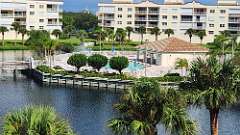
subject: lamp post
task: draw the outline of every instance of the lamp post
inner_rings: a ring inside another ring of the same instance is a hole
[[[148,40],[147,38],[145,45],[145,77],[147,77],[147,48]]]

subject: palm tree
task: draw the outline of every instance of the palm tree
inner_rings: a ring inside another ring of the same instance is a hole
[[[188,35],[190,40],[190,44],[192,41],[192,37],[195,32],[196,31],[191,28],[190,28],[186,30],[185,35]]]
[[[8,30],[7,27],[1,26],[0,27],[0,32],[2,35],[2,46],[4,46],[4,40],[5,32],[9,31]]]
[[[74,135],[73,131],[67,122],[57,115],[54,109],[50,107],[46,107],[40,106],[42,107],[27,107],[21,110],[14,112],[9,113],[5,116],[4,120],[3,129],[3,134],[6,135],[33,135],[31,134],[46,135],[50,134],[53,135]]]
[[[95,28],[94,34],[96,38],[96,39],[99,43],[100,47],[100,53],[102,49],[102,41],[105,40],[106,36],[107,38],[107,34],[106,31],[102,30],[104,29],[98,28],[96,30]]]
[[[57,40],[59,38],[62,33],[61,30],[57,29],[54,29],[51,34],[55,36]]]
[[[159,28],[157,27],[153,27],[155,28],[151,29],[151,34],[155,35],[155,39],[157,42],[158,38],[158,35],[162,34],[161,33]]]
[[[231,39],[230,40],[231,47],[232,53],[232,59],[234,57],[235,53],[235,51],[236,49],[239,44],[237,40],[238,40],[239,36],[240,35],[232,35]]]
[[[205,61],[199,58],[199,59],[193,62],[191,70],[191,77],[193,81],[192,86],[196,89],[190,97],[194,104],[199,105],[203,104],[209,112],[210,117],[210,121],[211,135],[218,135],[218,116],[220,112],[220,110],[224,108],[229,105],[236,103],[237,94],[236,94],[233,83],[234,79],[233,80],[233,75],[235,68],[231,60],[225,60],[221,62],[215,57],[211,57],[206,60]]]
[[[27,33],[28,35],[28,30],[23,26],[21,26],[18,31],[18,34],[21,34],[22,40],[22,44],[24,47],[24,38]]]
[[[157,126],[159,123],[163,124],[167,131],[171,134],[196,135],[196,126],[194,122],[190,120],[186,111],[185,107],[184,98],[182,94],[178,91],[171,89],[160,89],[158,82],[152,79],[142,78],[136,82],[132,89],[125,92],[118,104],[114,105],[115,109],[120,112],[120,118],[115,118],[109,121],[108,127],[110,127],[114,133],[118,135],[123,134],[149,135],[157,135]]]
[[[17,41],[18,32],[21,26],[19,22],[14,22],[10,25],[12,26],[11,30],[14,30],[16,34],[15,35],[15,40],[14,44],[16,47]]]
[[[126,35],[127,35],[125,30],[121,28],[119,28],[116,30],[115,37],[116,41],[119,41],[119,43],[121,46],[122,48],[123,43],[125,40]]]
[[[47,45],[45,45],[48,58],[49,63],[49,67],[52,67],[52,61],[54,58],[53,57],[55,49],[56,48],[58,44],[57,41],[53,40],[49,40],[46,44]]]
[[[201,30],[195,33],[199,38],[201,41],[201,45],[203,41],[203,39],[206,35],[206,31],[205,30]]]
[[[84,30],[79,30],[78,34],[77,32],[77,37],[79,38],[82,43],[84,40],[87,36],[87,32]]]
[[[182,74],[183,76],[183,70],[186,69],[187,71],[188,67],[188,64],[189,66],[187,59],[182,59],[178,58],[176,61],[175,66],[176,69],[181,69]]]
[[[138,29],[138,32],[141,36],[141,44],[143,44],[143,37],[146,32],[146,28],[144,26],[140,26]]]
[[[129,41],[131,38],[131,33],[133,32],[133,28],[129,26],[127,27],[126,28],[128,39]]]
[[[167,35],[168,35],[168,39],[171,35],[174,35],[174,30],[172,29],[167,29],[163,32]]]

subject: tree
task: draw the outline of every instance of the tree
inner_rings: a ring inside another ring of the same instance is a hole
[[[158,35],[162,34],[161,33],[159,28],[157,27],[153,27],[155,28],[151,29],[151,34],[155,35],[155,39],[157,42],[158,38]]]
[[[126,35],[126,31],[124,29],[120,28],[119,27],[116,31],[115,36],[116,41],[119,41],[120,46],[122,47],[123,43],[125,40]]]
[[[168,38],[172,35],[174,34],[174,30],[172,29],[166,29],[164,32],[167,36],[168,34]]]
[[[137,135],[157,135],[157,124],[163,124],[166,129],[169,133],[167,134],[192,135],[196,135],[196,126],[194,122],[188,117],[187,112],[185,108],[185,103],[183,95],[180,94],[180,92],[172,89],[163,89],[159,87],[159,83],[155,80],[147,78],[142,78],[135,82],[134,86],[130,90],[126,91],[120,100],[120,103],[114,105],[114,108],[120,113],[120,117],[110,120],[108,125],[116,135],[132,134]]]
[[[14,135],[12,134],[19,135],[30,135],[34,134],[45,135],[51,134],[52,135],[74,135],[73,131],[68,123],[59,116],[58,116],[53,108],[45,106],[42,106],[38,107],[27,107],[18,111],[9,113],[5,116],[3,126],[3,135]]]
[[[108,61],[108,58],[105,56],[99,54],[95,54],[89,57],[88,58],[88,65],[89,65],[95,69],[97,69],[99,72],[101,68],[107,65]]]
[[[56,39],[58,39],[62,33],[61,30],[57,29],[54,29],[51,34],[55,36]]]
[[[54,53],[55,50],[58,45],[57,41],[53,40],[49,40],[49,41],[45,46],[47,54],[46,55],[48,56],[49,66],[51,69],[52,65],[52,61]]]
[[[4,39],[5,41],[4,37],[6,32],[8,32],[8,31],[7,27],[1,26],[0,27],[0,32],[2,35],[2,46],[4,46]]]
[[[104,41],[107,36],[106,30],[105,32],[102,28],[96,28],[94,32],[93,31],[94,35],[94,36],[99,43],[100,48],[99,49],[101,52],[102,48],[102,41]]]
[[[82,43],[84,40],[87,36],[87,32],[84,30],[79,30],[77,34],[77,36],[80,40]]]
[[[146,32],[146,28],[144,26],[140,26],[138,29],[138,32],[141,36],[141,44],[143,44],[143,37]]]
[[[222,35],[219,35],[215,36],[214,41],[211,43],[210,43],[207,45],[210,51],[210,54],[215,55],[217,55],[225,57],[226,51],[228,49],[229,45],[228,46],[230,39],[230,37],[225,37],[227,36],[220,34]]]
[[[129,40],[131,40],[131,33],[133,32],[133,28],[129,26],[127,27],[126,28],[128,39]]]
[[[30,32],[30,36],[26,42],[26,44],[30,45],[39,53],[42,58],[43,56],[46,57],[47,53],[46,45],[48,44],[51,39],[50,36],[49,32],[41,30],[33,30]]]
[[[195,33],[199,38],[201,41],[201,45],[203,41],[203,39],[206,35],[206,31],[204,30],[200,30]]]
[[[220,110],[224,108],[229,105],[236,103],[236,100],[237,96],[234,88],[233,81],[235,80],[233,77],[234,72],[235,68],[231,60],[225,60],[221,63],[215,56],[207,59],[206,61],[199,58],[199,59],[193,62],[191,70],[192,86],[193,91],[191,91],[192,93],[190,97],[191,101],[196,105],[200,105],[203,104],[209,112],[210,118],[210,124],[211,134],[214,135],[218,135],[218,116],[220,112]]]
[[[181,69],[182,73],[183,76],[183,69],[185,68],[187,71],[188,67],[188,63],[187,59],[182,59],[178,58],[176,61],[175,66],[176,69]]]
[[[10,25],[12,26],[11,30],[14,30],[16,34],[15,35],[15,42],[14,43],[16,47],[17,42],[17,38],[19,29],[21,26],[19,22],[14,22]]]
[[[110,63],[109,63],[111,68],[118,71],[121,75],[122,74],[122,70],[128,67],[129,63],[128,58],[127,58],[123,56],[118,56],[120,57],[113,57],[110,59]]]
[[[18,31],[18,34],[21,34],[22,40],[22,44],[24,47],[24,38],[27,33],[28,35],[28,30],[23,26],[21,26]]]
[[[81,67],[85,66],[87,62],[87,58],[86,55],[82,54],[75,54],[71,56],[70,56],[67,61],[67,65],[68,64],[77,68],[77,72],[79,73]]]
[[[185,35],[188,35],[190,40],[190,44],[192,41],[192,37],[195,32],[196,31],[191,28],[190,28],[186,30]]]
[[[70,38],[72,34],[73,34],[75,30],[74,26],[70,25],[68,25],[63,28],[63,33],[69,38]]]

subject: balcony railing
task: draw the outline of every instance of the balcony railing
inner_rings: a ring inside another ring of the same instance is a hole
[[[134,25],[138,27],[142,26],[146,27],[146,24],[136,24]]]
[[[157,21],[160,19],[157,17],[149,17],[148,20],[152,20]]]
[[[137,10],[136,9],[136,14],[147,14],[147,11],[145,10],[141,10],[143,11],[139,10],[141,11]]]
[[[240,19],[229,19],[229,22],[232,23],[240,23]]]
[[[157,27],[159,25],[157,24],[149,24],[148,27]]]
[[[228,26],[229,30],[231,30],[240,31],[240,27],[235,27],[229,26],[229,28]]]
[[[47,12],[50,13],[57,13],[59,11],[55,8],[47,8]]]
[[[138,21],[146,21],[146,18],[144,17],[136,17],[135,20]]]
[[[1,14],[1,18],[2,17],[10,18],[13,17],[13,14]]]
[[[149,14],[159,14],[159,11],[151,11],[150,9]]]
[[[181,21],[186,22],[190,22],[194,19],[183,19],[182,17]]]

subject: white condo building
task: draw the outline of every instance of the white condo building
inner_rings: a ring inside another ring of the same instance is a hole
[[[190,28],[197,30],[206,30],[207,36],[203,38],[205,43],[213,40],[214,36],[225,30],[229,30],[233,34],[237,34],[240,30],[240,8],[238,0],[220,0],[214,5],[205,5],[200,3],[193,0],[192,2],[186,3],[182,0],[167,0],[162,4],[155,3],[148,0],[142,0],[142,2],[136,3],[132,0],[114,0],[110,3],[106,3],[102,2],[98,4],[98,11],[97,13],[99,21],[99,25],[102,26],[115,29],[120,28],[125,28],[128,26],[133,27],[135,31],[141,26],[145,26],[147,29],[147,33],[144,39],[154,40],[154,36],[150,34],[150,29],[155,27],[159,27],[163,31],[170,28],[174,30],[174,36],[185,40],[189,40],[188,35],[185,35],[186,30]],[[140,35],[135,32],[130,36],[134,40],[140,40]],[[193,35],[193,42],[200,42],[199,38]],[[166,36],[163,32],[159,37],[162,38],[166,38]]]
[[[61,30],[62,28],[62,20],[63,4],[63,0],[0,0],[0,26],[4,26],[6,27],[10,30],[6,35],[6,39],[10,39],[14,38],[13,34],[15,34],[14,31],[10,31],[12,22],[18,22],[29,30],[46,30],[50,32],[55,29],[57,29]]]

